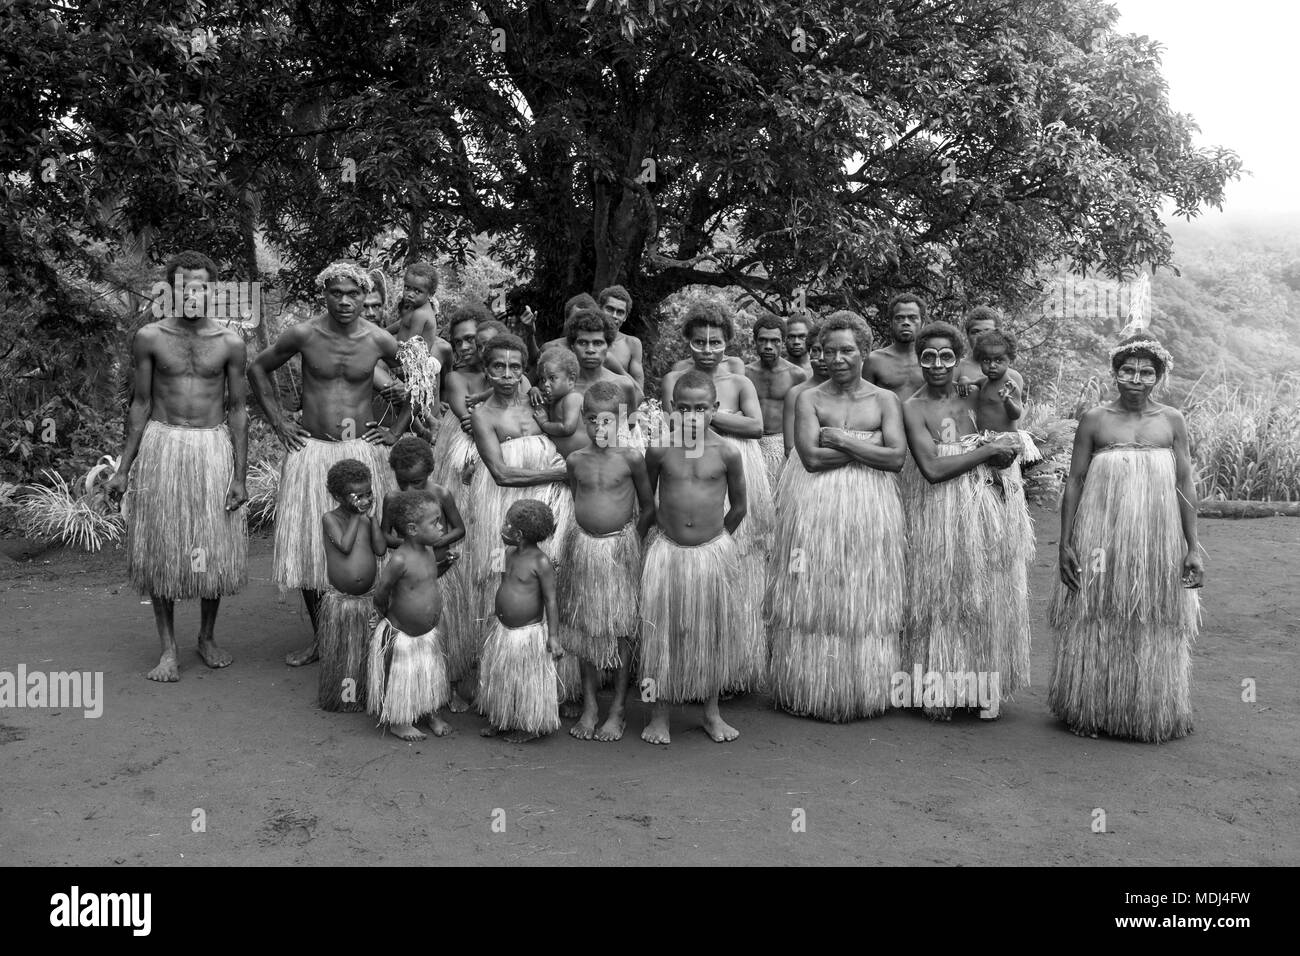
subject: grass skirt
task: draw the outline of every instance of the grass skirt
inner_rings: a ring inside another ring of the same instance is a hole
[[[1057,579],[1049,606],[1049,622],[1058,635],[1049,688],[1049,708],[1074,729],[1158,742],[1183,736],[1192,730],[1190,687],[1190,649],[1199,628],[1199,598],[1196,591],[1181,587],[1181,568],[1186,549],[1180,522],[1174,457],[1171,450],[1120,445],[1097,452],[1091,462],[1073,528],[1072,543],[1080,565],[1080,589],[1074,593]]]
[[[450,690],[439,633],[436,627],[423,635],[411,636],[404,633],[385,618],[380,620],[371,639],[368,682],[367,710],[384,724],[412,724],[425,715],[433,713],[448,703]]]
[[[946,674],[997,673],[1000,700],[1008,700],[1018,687],[1028,684],[1028,632],[1023,543],[1018,543],[1023,496],[1019,508],[1008,507],[996,489],[991,469],[983,464],[949,481],[930,485],[909,458],[901,475],[909,538],[906,594],[909,602],[903,640],[903,669]],[[973,449],[974,435],[968,441],[936,444],[939,457],[961,454]]]
[[[561,576],[558,597],[561,620],[561,642],[569,654],[603,668],[619,667],[618,638],[623,637],[635,638],[640,624],[639,596],[641,581],[641,543],[632,522],[618,532],[603,536],[590,535],[574,522],[570,525],[562,551],[564,572]]]
[[[724,435],[723,440],[737,448],[740,453],[746,481],[747,512],[734,537],[740,561],[736,583],[737,595],[735,624],[741,643],[736,666],[729,669],[729,679],[722,689],[726,692],[743,692],[759,689],[766,679],[769,650],[762,610],[768,555],[771,549],[776,520],[773,492],[759,439],[740,439]]]
[[[452,495],[466,527],[466,537],[452,546],[462,557],[439,583],[443,587],[444,603],[439,629],[444,642],[450,680],[459,681],[467,677],[477,659],[480,630],[480,604],[468,564],[468,544],[475,501],[470,485],[463,483],[465,475],[472,476],[481,465],[473,438],[464,433],[454,413],[448,411],[441,419],[435,446],[432,479]]]
[[[759,439],[760,450],[763,458],[770,487],[775,495],[778,489],[780,472],[786,460],[783,433],[778,433],[773,435],[766,435]]]
[[[297,451],[286,451],[282,467],[275,524],[273,579],[281,590],[298,589],[324,590],[328,588],[327,562],[321,524],[322,515],[336,507],[326,488],[327,473],[332,465],[346,459],[357,459],[369,467],[376,506],[382,509],[383,497],[396,491],[396,484],[388,464],[389,447],[357,439],[346,441],[325,441],[307,438],[304,447]]]
[[[709,542],[687,548],[677,544],[657,529],[652,532],[644,555],[642,577],[642,629],[639,676],[654,680],[655,699],[673,704],[704,700],[737,683],[738,676],[749,664],[737,622],[743,620],[739,584],[740,556],[734,539],[725,532]]]
[[[435,461],[432,477],[436,483],[452,491],[463,517],[472,505],[472,501],[466,494],[468,487],[464,480],[467,474],[471,476],[480,462],[476,446],[472,437],[463,432],[459,419],[449,410],[440,420],[434,441]]]
[[[373,603],[373,591],[360,595],[345,594],[331,587],[322,594],[317,616],[320,663],[318,700],[321,708],[328,711],[360,712],[365,710],[368,682],[369,646],[375,627],[376,610]],[[350,701],[345,701],[345,680],[352,680]]]
[[[789,712],[835,722],[879,714],[889,709],[891,678],[900,668],[900,636],[905,614],[905,521],[897,476],[859,463],[810,474],[794,453],[785,466],[765,608],[771,643],[770,683],[775,703]]]
[[[227,512],[224,502],[234,475],[233,452],[228,426],[201,428],[179,427],[151,420],[146,426],[129,480],[130,501],[127,507],[129,579],[141,594],[173,599],[214,598],[236,593],[247,583],[246,558],[247,552],[246,507]]]
[[[561,727],[558,706],[556,665],[547,648],[547,629],[544,621],[521,628],[506,628],[495,617],[483,649],[477,702],[479,711],[498,730],[519,730],[538,735],[550,733]]]

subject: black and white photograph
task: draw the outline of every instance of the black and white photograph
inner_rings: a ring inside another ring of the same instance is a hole
[[[1007,867],[1112,869],[1086,905],[1109,936],[1172,927],[1233,941],[1253,924],[1249,886],[1221,870],[1300,864],[1300,200],[1295,7],[1272,0],[296,0],[0,0],[0,866],[50,868],[58,891],[22,921],[146,937],[166,905],[112,899],[112,876],[231,867]],[[1137,872],[1167,866],[1187,876],[1169,891]]]

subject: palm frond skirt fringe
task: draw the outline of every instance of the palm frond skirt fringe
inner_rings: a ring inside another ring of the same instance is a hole
[[[371,638],[367,698],[367,711],[385,725],[411,724],[446,705],[451,697],[441,639],[437,627],[424,634],[413,636],[405,633],[383,618],[379,622]]]
[[[786,460],[784,438],[782,433],[766,435],[759,439],[760,448],[763,458],[770,487],[775,495],[779,485],[779,478],[782,467]]]
[[[477,658],[481,628],[480,611],[476,582],[472,580],[468,553],[469,539],[474,519],[475,499],[466,478],[472,479],[475,471],[482,468],[474,440],[464,433],[455,414],[449,411],[442,418],[434,449],[435,466],[430,478],[453,496],[466,528],[466,537],[451,547],[460,553],[460,560],[438,582],[443,589],[444,605],[439,627],[445,646],[450,680],[459,681],[468,677]]]
[[[642,576],[642,618],[639,677],[652,680],[654,699],[670,703],[701,702],[735,684],[748,664],[744,639],[736,624],[745,617],[739,583],[741,558],[735,540],[726,532],[698,546],[681,546],[657,530],[651,532],[644,556]]]
[[[1071,592],[1057,577],[1049,607],[1049,621],[1057,636],[1048,696],[1050,710],[1080,733],[1098,732],[1157,743],[1184,736],[1192,731],[1190,650],[1199,629],[1200,606],[1197,591],[1182,587],[1181,576],[1185,547],[1180,518],[1174,456],[1170,449],[1124,445],[1100,450],[1092,458],[1073,526],[1072,543],[1080,568],[1080,590]]]
[[[630,523],[615,533],[601,536],[589,534],[573,521],[561,550],[563,570],[559,577],[558,597],[561,620],[561,642],[567,652],[600,668],[619,667],[619,637],[635,639],[640,625],[641,543],[634,524]]]
[[[854,463],[832,470],[808,473],[797,454],[792,454],[782,475],[775,542],[770,562],[766,609],[771,645],[770,683],[775,703],[789,712],[831,721],[844,721],[883,713],[890,705],[891,679],[900,668],[900,636],[905,614],[905,520],[897,475]]]
[[[736,666],[729,669],[728,683],[721,689],[725,692],[747,692],[761,689],[766,683],[769,647],[762,611],[768,555],[771,549],[776,520],[773,489],[768,480],[767,466],[758,439],[743,439],[722,435],[723,440],[739,450],[745,476],[747,511],[734,536],[739,556],[735,623],[741,640]]]
[[[509,628],[493,617],[480,662],[480,683],[477,701],[480,712],[493,727],[502,730],[517,730],[540,735],[550,733],[560,728],[557,687],[558,682],[555,662],[548,649],[547,627],[545,621],[519,628]]]
[[[328,587],[327,565],[321,525],[322,515],[336,506],[326,488],[327,473],[331,466],[346,459],[359,460],[369,468],[376,507],[382,509],[383,497],[397,490],[388,461],[389,447],[357,439],[346,441],[328,441],[306,438],[304,447],[296,451],[286,451],[282,467],[275,525],[273,579],[281,590],[304,589],[323,591]]]
[[[322,595],[317,614],[320,663],[318,698],[319,706],[328,711],[361,712],[365,711],[368,682],[369,647],[377,613],[373,603],[373,593],[358,595],[345,594],[331,587]]]
[[[247,583],[246,558],[247,552],[246,507],[227,512],[225,502],[234,474],[233,451],[229,430],[225,424],[210,428],[178,427],[151,420],[146,426],[130,477],[127,510],[129,579],[142,595],[154,595],[168,599],[216,598],[237,593]]]

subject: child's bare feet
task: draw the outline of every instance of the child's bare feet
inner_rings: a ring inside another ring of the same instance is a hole
[[[479,731],[481,737],[489,738],[497,736],[499,733],[498,729],[492,725],[488,725]]]
[[[579,721],[569,731],[570,735],[581,740],[592,740],[594,735],[598,714],[596,703],[593,699],[590,704],[583,708]]]
[[[434,714],[430,714],[426,720],[426,724],[433,735],[440,738],[450,735],[453,731],[451,725]]]
[[[1071,725],[1070,728],[1071,732],[1077,736],[1082,737],[1087,737],[1093,739],[1097,739],[1098,735],[1096,730],[1091,730],[1081,726],[1075,726]]]
[[[622,711],[610,713],[605,721],[595,733],[595,739],[604,742],[620,741],[625,729],[626,722]]]
[[[703,719],[703,727],[707,734],[716,742],[728,742],[737,739],[740,735],[739,731],[732,727],[723,720],[720,714],[706,714]]]
[[[508,742],[514,744],[526,743],[539,738],[540,734],[531,733],[521,730],[517,730],[504,735],[504,739]]]
[[[306,648],[287,654],[285,660],[287,665],[293,667],[303,666],[319,660],[319,647],[317,642],[313,641],[312,645]]]
[[[656,713],[641,735],[643,740],[652,744],[669,744],[671,741],[669,729],[669,718],[667,714]]]
[[[214,669],[224,668],[233,662],[233,655],[217,645],[214,640],[210,638],[205,639],[200,638],[196,652],[207,666]]]
[[[179,680],[179,672],[176,651],[168,650],[163,652],[157,665],[145,675],[147,679],[159,682],[175,682]]]
[[[454,713],[462,713],[469,709],[470,703],[457,692],[453,691],[447,708]]]
[[[389,732],[393,735],[405,741],[418,741],[426,739],[426,735],[420,731],[412,724],[408,723],[404,724],[389,725]]]

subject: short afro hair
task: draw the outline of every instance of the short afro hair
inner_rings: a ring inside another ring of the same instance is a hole
[[[967,313],[963,321],[963,329],[969,337],[971,327],[974,323],[982,321],[993,321],[995,330],[1001,329],[1002,315],[998,310],[986,305],[981,305],[973,308]]]
[[[360,461],[355,459],[343,459],[332,465],[327,472],[326,487],[329,494],[337,501],[341,502],[349,487],[363,483],[372,484],[372,476],[368,467]]]
[[[391,448],[389,456],[389,464],[394,471],[405,470],[422,463],[428,472],[432,472],[434,465],[434,456],[432,446],[424,439],[414,435],[408,434],[398,439]]]
[[[726,311],[717,301],[700,301],[691,305],[684,316],[681,328],[682,338],[689,340],[697,327],[717,327],[722,329],[724,340],[730,342],[734,334],[734,325]]]
[[[818,334],[821,341],[829,333],[833,331],[847,330],[852,333],[857,346],[864,357],[869,354],[873,346],[873,338],[872,333],[865,319],[858,314],[849,310],[838,310],[825,318],[820,326]]]
[[[490,331],[497,335],[502,334],[508,334],[509,330],[502,322],[494,318],[488,318],[487,320],[479,322],[476,332],[476,336],[486,331]]]
[[[506,520],[517,530],[524,541],[531,544],[545,540],[553,534],[555,529],[555,520],[551,508],[541,500],[529,498],[517,501],[511,505],[506,514]]]
[[[447,329],[449,335],[456,326],[468,322],[473,322],[477,328],[490,321],[495,321],[491,312],[486,306],[471,302],[458,305],[449,311]]]
[[[408,264],[403,271],[403,277],[410,275],[428,280],[428,294],[432,296],[439,289],[439,274],[437,268],[429,262],[421,260]]]
[[[914,344],[915,354],[919,357],[926,347],[929,340],[936,338],[948,338],[953,342],[951,346],[958,360],[964,356],[966,351],[965,341],[956,327],[949,323],[941,321],[933,321],[924,326],[917,335]]]
[[[756,340],[760,330],[773,329],[779,331],[783,340],[787,333],[787,322],[776,315],[765,310],[760,312],[754,321],[752,328],[752,336]]]
[[[427,507],[441,508],[439,501],[426,489],[412,489],[388,496],[386,503],[394,529],[404,536],[409,525],[417,520]]]
[[[630,311],[634,302],[627,290],[623,286],[615,284],[605,288],[600,291],[596,297],[596,300],[599,307],[603,308],[607,300],[612,298],[625,302],[628,309]]]
[[[925,302],[918,296],[912,293],[898,293],[889,300],[886,310],[886,317],[892,322],[896,306],[903,304],[917,304],[919,311],[920,322],[925,322],[927,318],[927,307]]]
[[[702,389],[707,391],[713,401],[717,400],[716,384],[711,376],[697,369],[692,369],[683,373],[674,386],[672,401],[675,402],[678,394],[685,389]]]
[[[204,254],[193,250],[185,250],[174,255],[167,260],[164,266],[166,280],[169,285],[174,284],[176,273],[181,269],[192,270],[205,269],[208,273],[209,277],[208,281],[217,281],[219,277],[217,266],[211,258]]]
[[[520,353],[522,361],[526,361],[528,354],[527,348],[518,337],[508,332],[504,332],[494,336],[482,349],[483,360],[488,362],[494,353],[504,351],[516,351]]]
[[[1008,359],[1014,360],[1017,353],[1017,345],[1015,337],[1009,332],[998,329],[980,334],[972,347],[973,358],[978,361],[984,357],[991,350],[999,346],[1004,348]]]
[[[548,369],[567,374],[571,378],[576,379],[579,373],[579,364],[576,356],[570,349],[559,347],[552,347],[545,350],[537,361],[537,369],[540,376]]]
[[[601,331],[607,343],[612,343],[616,335],[616,331],[606,314],[598,308],[592,309],[580,308],[568,316],[564,326],[564,333],[566,341],[572,346],[579,332],[588,332]]]
[[[610,381],[598,381],[589,386],[584,395],[583,402],[583,413],[592,411],[617,409],[624,399],[623,391]]]
[[[590,294],[584,292],[571,297],[565,302],[562,315],[566,321],[577,309],[588,309],[595,312],[601,311],[601,306]]]

